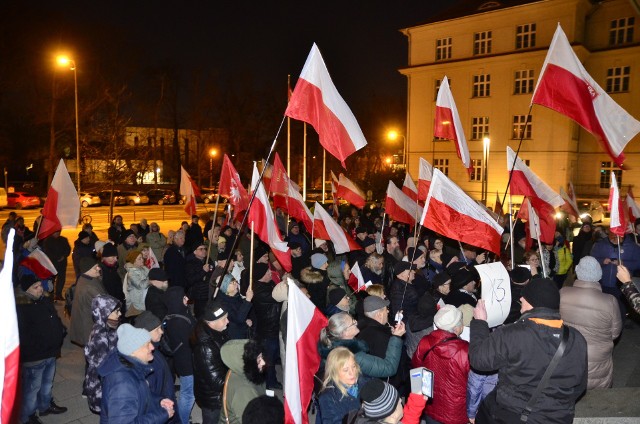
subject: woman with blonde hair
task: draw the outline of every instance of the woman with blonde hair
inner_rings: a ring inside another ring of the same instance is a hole
[[[354,354],[350,350],[345,347],[337,347],[328,354],[324,375],[323,388],[318,399],[319,405],[319,410],[315,421],[322,424],[337,424],[342,423],[343,418],[352,411],[357,411],[360,407],[359,390],[368,379],[362,375]]]

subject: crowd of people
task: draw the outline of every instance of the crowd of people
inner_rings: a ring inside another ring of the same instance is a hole
[[[164,235],[157,223],[143,220],[126,228],[121,216],[114,216],[106,240],[99,240],[89,223],[84,225],[73,245],[58,232],[40,242],[13,211],[1,231],[6,244],[9,228],[15,228],[15,288],[21,344],[22,392],[20,423],[41,423],[40,417],[67,412],[52,399],[56,360],[67,332],[52,303],[63,300],[70,317],[69,339],[83,349],[86,362],[83,390],[89,409],[107,423],[190,423],[194,403],[201,407],[203,423],[284,422],[284,405],[275,393],[283,389],[275,366],[285,367],[288,286],[294,283],[329,320],[318,340],[317,353],[321,359],[310,409],[318,423],[485,423],[496,422],[571,423],[577,399],[588,389],[611,387],[613,341],[620,336],[628,311],[640,311],[640,297],[631,277],[640,271],[640,249],[632,234],[619,238],[585,220],[576,237],[558,232],[552,245],[528,240],[519,220],[512,235],[504,234],[501,257],[474,247],[474,240],[454,241],[433,232],[386,220],[381,205],[375,204],[362,210],[352,207],[342,211],[337,222],[362,249],[337,255],[330,240],[313,239],[305,227],[276,210],[276,222],[290,249],[292,269],[286,273],[267,246],[226,216],[195,216]],[[501,260],[511,276],[511,308],[504,324],[490,329],[476,265]],[[59,272],[53,279],[40,279],[20,260],[39,244]],[[410,370],[423,367],[433,372],[433,394],[429,398],[411,384]],[[64,294],[67,260],[70,255],[77,280]],[[358,291],[351,271],[357,264],[367,287]]]

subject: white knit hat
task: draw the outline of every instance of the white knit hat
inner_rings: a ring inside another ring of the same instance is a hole
[[[599,263],[594,257],[590,256],[584,256],[580,261],[578,265],[576,265],[575,270],[577,278],[580,280],[588,282],[598,282],[602,277],[602,271],[601,267]]]
[[[444,305],[436,314],[434,318],[434,323],[437,328],[440,329],[451,332],[458,326],[462,325],[462,312],[452,305]]]

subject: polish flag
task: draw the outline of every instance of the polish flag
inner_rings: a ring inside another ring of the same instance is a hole
[[[184,168],[185,167],[181,166],[181,173],[180,194],[185,196],[185,205],[184,210],[189,216],[193,216],[197,213],[196,204],[196,196],[199,195],[199,190],[197,186],[193,180]]]
[[[270,187],[273,170],[273,166],[266,161],[267,160],[262,159],[261,164],[264,170],[263,175],[262,181],[269,192],[270,188]]]
[[[266,180],[263,175],[263,179],[265,186],[269,189],[269,193],[273,198],[273,208],[280,208],[286,211],[288,210],[288,200],[289,184],[290,180],[282,163],[277,152],[275,152],[274,164],[271,168],[271,179],[268,185]]]
[[[628,210],[629,218],[630,222],[632,220],[634,221],[639,218],[640,218],[640,206],[636,203],[631,189],[629,189],[626,198],[626,202]]]
[[[419,201],[425,201],[427,197],[431,181],[433,174],[433,167],[429,162],[422,158],[420,158],[419,165],[418,195]]]
[[[347,201],[353,205],[360,209],[364,209],[366,196],[362,190],[345,176],[342,172],[339,176],[339,184],[337,188],[337,196]]]
[[[520,219],[526,219],[528,224],[525,228],[526,238],[526,242],[525,247],[528,251],[532,247],[533,243],[532,240],[534,239],[540,242],[540,223],[539,218],[533,207],[531,202],[526,201],[526,215],[522,215]],[[524,206],[524,201],[523,203],[522,209]]]
[[[559,193],[562,198],[566,202],[559,208],[564,211],[569,215],[575,217],[576,221],[580,215],[575,196],[572,196],[572,194],[565,192],[564,188],[560,187]],[[573,192],[572,187],[568,190],[572,193]]]
[[[309,424],[307,412],[314,385],[314,375],[318,371],[321,361],[317,347],[321,330],[328,325],[327,319],[322,313],[301,291],[293,281],[288,280],[288,311],[287,318],[286,363],[284,387],[285,413],[285,424]]]
[[[436,100],[436,111],[434,129],[434,136],[455,141],[456,148],[458,156],[462,161],[464,166],[470,174],[472,171],[471,161],[466,139],[463,128],[450,88],[446,75],[441,83]]]
[[[20,356],[19,337],[14,290],[12,279],[14,258],[12,249],[5,249],[4,266],[0,272],[0,322],[2,322],[2,330],[0,334],[0,349],[3,360],[0,360],[0,391],[1,395],[0,412],[0,423],[5,424],[16,422],[18,410],[14,411],[17,391],[19,383]],[[16,229],[11,229],[8,236],[7,245],[12,247]]]
[[[314,207],[314,224],[312,230],[312,237],[332,241],[334,245],[335,253],[340,254],[355,250],[360,250],[363,248],[351,237],[345,231],[328,213],[317,201]]]
[[[405,176],[405,179],[402,188],[402,192],[405,194],[415,202],[419,201],[418,200],[418,190],[409,173],[408,171]]]
[[[510,191],[512,195],[520,195],[527,196],[538,214],[541,226],[541,241],[548,244],[553,244],[556,225],[554,214],[555,208],[561,206],[564,202],[561,196],[556,193],[543,181],[534,173],[530,169],[515,153],[510,147],[507,147],[507,161],[508,171],[513,173],[510,186]]]
[[[355,292],[359,292],[361,290],[365,289],[371,285],[372,285],[371,280],[365,283],[364,278],[360,269],[358,262],[355,262],[351,269],[351,273],[348,280],[348,284]]]
[[[602,144],[605,150],[618,166],[622,166],[625,158],[623,151],[628,142],[640,131],[640,122],[628,113],[605,92],[587,72],[574,52],[562,28],[558,25],[547,54],[532,99],[531,103],[547,107],[568,117],[576,122],[597,138]]]
[[[463,241],[498,254],[500,253],[500,241],[503,230],[490,215],[454,183],[439,170],[434,169],[429,192],[420,224],[440,234],[459,241]]]
[[[498,192],[496,190],[496,200],[494,206],[493,212],[499,217],[500,217],[504,216],[504,212],[502,203],[499,196]]]
[[[246,190],[242,184],[238,173],[226,154],[225,153],[223,160],[223,165],[219,185],[219,195],[228,199],[230,204],[235,208],[236,212],[240,212],[246,210],[249,205],[249,197]]]
[[[366,146],[367,142],[352,112],[337,90],[332,81],[319,50],[315,43],[314,43],[292,94],[286,110],[285,115],[311,124],[318,133],[320,142],[325,149],[340,161],[344,168],[346,158],[353,153]]]
[[[27,256],[20,260],[20,264],[33,272],[41,280],[49,279],[58,274],[57,270],[49,258],[40,248],[36,248]]]
[[[288,203],[288,212],[291,217],[302,223],[307,231],[311,231],[313,227],[314,216],[306,205],[300,193],[296,188],[291,180],[289,180]]]
[[[332,171],[330,171],[331,175],[331,193],[333,201],[333,206],[332,210],[337,219],[339,216],[338,204],[337,190],[339,186],[339,180]]]
[[[611,171],[611,182],[609,198],[609,204],[608,208],[610,213],[610,231],[619,236],[624,236],[627,226],[624,214],[624,209],[619,195],[619,191],[616,178],[615,173]]]
[[[52,180],[42,212],[43,216],[42,222],[38,230],[38,239],[42,240],[52,234],[65,228],[76,228],[78,221],[80,210],[80,203],[78,194],[73,184],[63,160],[61,159]]]
[[[389,180],[388,188],[386,193],[385,210],[389,217],[397,221],[408,224],[413,226],[422,214],[422,209],[416,202],[395,186],[393,182]]]
[[[266,192],[262,184],[258,187],[260,176],[258,172],[257,167],[254,162],[251,190],[257,190],[254,201],[249,210],[248,222],[254,224],[254,231],[263,242],[268,244],[278,261],[287,272],[290,272],[292,268],[290,251],[286,242],[284,242],[277,226],[275,220]]]

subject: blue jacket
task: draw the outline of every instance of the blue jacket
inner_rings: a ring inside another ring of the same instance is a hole
[[[612,263],[605,265],[604,262],[605,259],[618,259],[619,255],[619,247],[611,243],[607,237],[594,244],[591,250],[591,255],[598,260],[602,268],[602,274],[601,285],[604,287],[617,287],[617,266]],[[640,269],[640,248],[634,243],[630,237],[625,237],[621,242],[622,248],[620,251],[620,256],[624,265],[628,268],[631,274]]]
[[[330,385],[321,392],[318,400],[319,404],[319,412],[316,418],[316,422],[320,424],[341,424],[344,418],[349,412],[359,410],[361,405],[359,398],[359,392],[357,397],[343,394],[337,387]],[[361,375],[358,379],[357,385],[358,387],[358,393],[369,379]]]
[[[102,378],[103,392],[100,419],[100,424],[165,424],[169,418],[166,410],[160,406],[161,396],[152,394],[145,377],[153,371],[153,367],[149,364],[144,364],[130,357],[125,356],[113,349],[99,368],[98,372]]]

